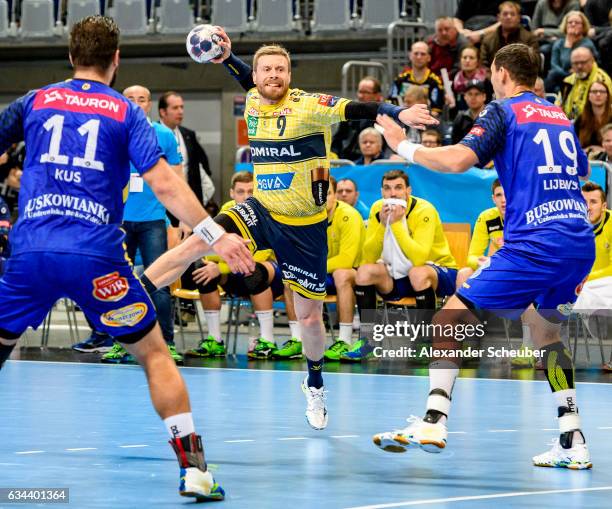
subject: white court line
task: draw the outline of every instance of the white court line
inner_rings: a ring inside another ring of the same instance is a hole
[[[81,448],[68,448],[64,450],[68,451],[72,451],[70,452],[77,451],[82,451],[93,450],[97,450],[97,448],[91,447],[85,447]]]
[[[140,448],[149,447],[148,445],[144,444],[136,444],[132,445],[121,445],[118,447],[123,448]]]
[[[225,443],[240,443],[253,442],[256,440],[250,439],[241,439],[237,440],[227,440],[223,442]]]
[[[446,433],[451,434],[467,434],[467,432],[463,431],[449,431]]]
[[[513,429],[496,429],[492,430],[487,430],[488,432],[495,433],[496,433],[515,432],[519,430]]]
[[[407,507],[411,506],[435,504],[449,502],[458,502],[472,500],[479,500],[503,498],[543,495],[569,493],[612,490],[612,486],[605,486],[599,487],[553,490],[524,492],[512,492],[487,495],[469,496],[432,499],[415,500],[409,501],[372,505],[351,507],[345,509],[384,509],[400,507]]]
[[[543,428],[540,430],[545,431],[559,431],[559,428]]]
[[[309,438],[307,437],[287,437],[283,438],[278,438],[277,440],[281,441],[300,440],[306,440]]]
[[[357,438],[360,436],[358,435],[333,435],[329,437],[332,438],[340,439],[344,438]]]
[[[33,450],[29,451],[21,451],[14,453],[16,454],[23,455],[32,454],[36,454],[43,453],[46,451],[40,450]]]
[[[599,427],[597,428],[599,429],[612,429],[612,426],[601,426]]]
[[[137,364],[133,365],[123,364],[104,364],[61,361],[35,360],[30,360],[26,359],[20,360],[7,360],[8,363],[35,363],[72,365],[94,367],[107,369],[112,368],[127,369],[140,368]],[[239,368],[233,368],[186,366],[177,366],[181,370],[203,370],[226,371],[234,371],[252,373],[256,372],[277,373],[305,373],[308,371],[302,370],[259,369]],[[383,377],[406,378],[427,378],[426,376],[420,375],[387,374],[383,373],[337,373],[324,371],[324,376],[368,376]],[[548,383],[547,380],[500,379],[490,378],[463,377],[458,377],[457,380],[508,382],[539,383]],[[610,382],[576,382],[576,384],[585,385],[605,385],[609,386]]]

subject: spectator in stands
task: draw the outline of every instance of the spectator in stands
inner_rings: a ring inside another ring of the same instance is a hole
[[[545,99],[546,97],[546,93],[544,80],[540,77],[539,76],[536,80],[533,91],[538,97]]]
[[[421,144],[426,147],[438,147],[442,146],[442,136],[440,132],[434,129],[427,129],[421,133]]]
[[[595,44],[599,51],[601,66],[609,75],[612,75],[612,0],[608,0],[608,4],[610,8],[608,16],[608,26],[598,26],[594,29],[592,28],[593,35],[589,34],[589,36],[593,38]]]
[[[9,256],[10,253],[8,241],[8,236],[11,225],[11,212],[8,206],[2,197],[0,195],[0,277],[3,273],[6,260]]]
[[[596,39],[604,33],[609,31],[610,29],[609,19],[612,8],[612,0],[587,0],[583,7],[583,11],[590,22],[592,26],[588,36]]]
[[[559,91],[564,78],[570,74],[571,70],[571,53],[575,48],[582,47],[588,47],[596,57],[597,52],[593,43],[587,36],[590,26],[589,22],[584,14],[579,11],[572,11],[563,18],[560,29],[564,36],[556,41],[552,46],[551,61],[551,67],[546,77],[545,84],[547,91],[555,93]]]
[[[467,85],[463,97],[468,109],[460,111],[453,122],[452,135],[452,143],[457,144],[471,130],[475,120],[484,108],[486,103],[486,89],[483,81],[472,80]]]
[[[457,271],[456,262],[450,251],[438,212],[431,203],[412,195],[408,175],[400,170],[393,170],[384,174],[382,181],[382,199],[374,203],[371,210],[362,255],[362,263],[357,272],[355,292],[361,316],[362,331],[361,338],[368,337],[373,325],[364,311],[376,309],[376,292],[386,301],[394,301],[408,296],[415,297],[417,309],[421,310],[421,317],[427,324],[436,308],[436,298],[454,294]],[[360,341],[361,349],[354,349],[342,355],[341,360],[360,360],[370,354],[364,341]]]
[[[534,35],[538,38],[540,50],[545,56],[545,60],[549,62],[553,43],[564,36],[560,26],[563,19],[571,11],[578,11],[580,7],[578,0],[538,0],[532,18],[532,30]]]
[[[403,105],[408,108],[416,104],[423,104],[430,105],[426,90],[418,85],[410,85],[406,90],[403,97]],[[422,131],[413,127],[407,127],[407,131],[410,141],[417,143],[421,143],[421,137]]]
[[[161,95],[158,102],[158,110],[161,123],[171,130],[178,142],[182,159],[183,173],[190,187],[194,192],[200,202],[205,206],[212,197],[215,190],[211,177],[211,172],[207,154],[199,142],[194,131],[183,126],[184,112],[184,101],[181,95],[173,91],[168,91]],[[169,215],[173,226],[178,227],[179,223],[173,216]],[[174,245],[177,241],[173,238],[170,243]]]
[[[491,101],[493,94],[492,86],[488,78],[489,70],[480,64],[479,51],[475,46],[468,46],[461,51],[460,66],[460,70],[455,76],[453,83],[453,90],[456,100],[456,110],[460,111],[468,108],[463,96],[465,92],[468,82],[475,80],[484,82],[487,96],[487,102]]]
[[[365,226],[362,217],[354,208],[343,202],[336,199],[337,188],[335,179],[331,176],[326,205],[328,218],[327,237],[328,248],[326,289],[328,295],[336,295],[339,329],[339,338],[325,351],[324,358],[329,361],[338,361],[343,354],[351,349],[352,341],[353,318],[355,305],[354,289],[355,285],[356,269],[359,265],[365,234]]]
[[[591,158],[603,152],[601,130],[604,126],[612,121],[612,106],[610,90],[607,84],[602,80],[596,80],[591,85],[588,92],[588,99],[583,111],[575,120],[574,125],[575,132],[578,136],[581,146],[586,153]]]
[[[602,81],[606,84],[608,89],[612,89],[612,82],[607,73],[598,67],[591,49],[587,47],[578,47],[571,52],[571,65],[574,72],[564,79],[562,84],[560,101],[563,109],[569,118],[573,119],[582,113],[588,99],[588,91],[592,83],[597,80]]]
[[[488,34],[483,38],[480,50],[481,52],[481,59],[484,66],[490,67],[496,52],[501,48],[512,43],[523,43],[534,48],[537,52],[538,48],[538,44],[536,36],[521,25],[520,5],[513,1],[505,1],[499,5],[499,9],[498,20],[500,24],[496,30]]]
[[[382,150],[383,150],[383,137],[374,127],[368,127],[359,133],[359,144],[361,156],[353,162],[359,165],[370,165],[373,161],[384,158]]]
[[[602,145],[604,150],[595,157],[596,160],[606,162],[612,164],[612,123],[605,125],[600,131],[602,139]]]
[[[459,30],[472,44],[476,44],[480,43],[484,36],[495,31],[499,27],[499,22],[497,19],[498,7],[505,0],[458,0],[457,9],[455,15],[455,22]]]
[[[375,122],[372,120],[352,120],[339,123],[338,128],[332,139],[331,150],[334,153],[341,159],[345,159],[353,161],[360,157],[359,144],[358,139],[359,133],[368,127],[373,127]],[[372,76],[366,76],[359,81],[357,92],[357,100],[364,102],[382,102],[383,98],[381,84],[379,80]],[[386,144],[383,139],[384,147]]]
[[[259,250],[253,255],[257,266],[252,276],[245,277],[241,274],[233,274],[226,263],[216,256],[207,257],[202,264],[190,274],[197,285],[208,328],[208,336],[202,339],[196,348],[185,352],[186,357],[226,357],[226,346],[221,335],[220,317],[221,301],[219,286],[230,296],[251,299],[260,327],[259,337],[255,344],[249,346],[248,358],[268,358],[276,349],[273,328],[273,300],[282,295],[284,290],[281,274],[275,261],[273,250]],[[245,202],[253,193],[253,174],[246,171],[234,173],[231,182],[230,194],[231,200],[222,206],[222,210],[227,210],[236,204]],[[297,357],[301,357],[301,347]]]
[[[357,185],[355,181],[349,178],[343,178],[338,180],[336,186],[336,199],[343,202],[347,203],[355,208],[361,215],[364,220],[367,220],[369,213],[369,208],[363,201],[359,199],[359,193]]]
[[[390,98],[397,100],[404,95],[407,89],[412,85],[418,85],[424,89],[428,97],[431,109],[432,115],[437,116],[441,114],[444,103],[444,98],[443,85],[441,79],[428,67],[431,61],[431,56],[429,52],[429,46],[424,41],[419,41],[412,44],[410,56],[411,67],[407,68],[400,74],[395,79],[391,89]]]
[[[441,69],[446,68],[451,80],[459,69],[459,55],[464,47],[468,45],[468,41],[465,36],[459,33],[452,17],[444,16],[436,19],[435,24],[435,34],[431,36],[427,39],[431,57],[430,69],[437,74],[441,76]]]

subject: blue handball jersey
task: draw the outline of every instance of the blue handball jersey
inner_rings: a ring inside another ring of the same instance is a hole
[[[99,82],[74,79],[35,90],[15,101],[0,114],[0,153],[11,144],[24,139],[27,149],[19,197],[19,216],[10,237],[13,254],[38,251],[79,253],[121,259],[125,256],[122,244],[124,233],[120,228],[130,173],[130,161],[141,174],[152,168],[162,155],[153,129],[149,124],[142,109],[107,86]]]
[[[581,194],[580,177],[588,174],[588,162],[570,121],[561,109],[542,99],[531,92],[525,92],[512,97],[491,102],[480,114],[471,130],[460,143],[474,150],[482,167],[493,160],[507,200],[504,230],[504,245],[531,255],[543,257],[588,259],[594,256],[594,239],[591,226],[588,220],[586,204]]]

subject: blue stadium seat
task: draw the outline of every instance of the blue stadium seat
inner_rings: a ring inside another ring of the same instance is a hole
[[[100,14],[100,5],[99,0],[67,0],[66,30],[69,32],[73,24],[83,18],[88,16]]]
[[[193,11],[188,0],[161,0],[159,5],[156,10],[158,19],[157,32],[164,34],[187,34],[194,25],[194,20]]]
[[[4,38],[8,36],[9,21],[8,10],[8,4],[6,0],[0,0],[0,38]]]
[[[351,21],[350,0],[315,0],[313,14],[313,19],[311,29],[313,32],[329,30],[348,30],[351,26]]]
[[[256,25],[257,31],[264,32],[285,32],[292,31],[294,27],[293,22],[293,2],[286,0],[257,0],[257,6]]]
[[[394,21],[400,19],[399,0],[363,0],[362,15],[362,27],[365,29],[376,29],[387,28],[388,25]]]
[[[21,24],[19,34],[24,38],[49,38],[54,36],[54,28],[55,24],[54,13],[54,4],[52,0],[23,0],[21,7]]]
[[[212,15],[211,24],[221,26],[229,33],[244,32],[248,30],[247,10],[250,3],[248,0],[212,0]]]
[[[118,25],[122,35],[129,36],[146,35],[148,31],[148,22],[146,10],[146,0],[115,0],[114,4],[111,10],[112,12],[110,15],[114,18]]]

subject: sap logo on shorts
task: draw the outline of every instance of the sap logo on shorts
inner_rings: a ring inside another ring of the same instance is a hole
[[[122,327],[126,326],[130,327],[139,323],[145,316],[148,310],[148,306],[143,302],[140,302],[131,304],[115,310],[110,311],[101,315],[100,319],[103,324],[112,327]]]
[[[119,272],[114,272],[97,278],[92,281],[94,288],[92,294],[97,300],[111,302],[115,302],[121,300],[127,293],[129,289],[129,285],[127,279],[119,275]]]
[[[569,302],[567,303],[558,305],[556,309],[561,315],[565,316],[569,316],[572,314],[573,310],[573,304]]]
[[[470,130],[468,134],[471,134],[480,137],[485,133],[485,129],[481,126],[476,125],[478,126],[473,126],[471,130]]]
[[[257,175],[256,179],[257,181],[257,189],[261,191],[272,191],[289,189],[293,180],[295,173],[282,173],[280,174],[273,174]]]

